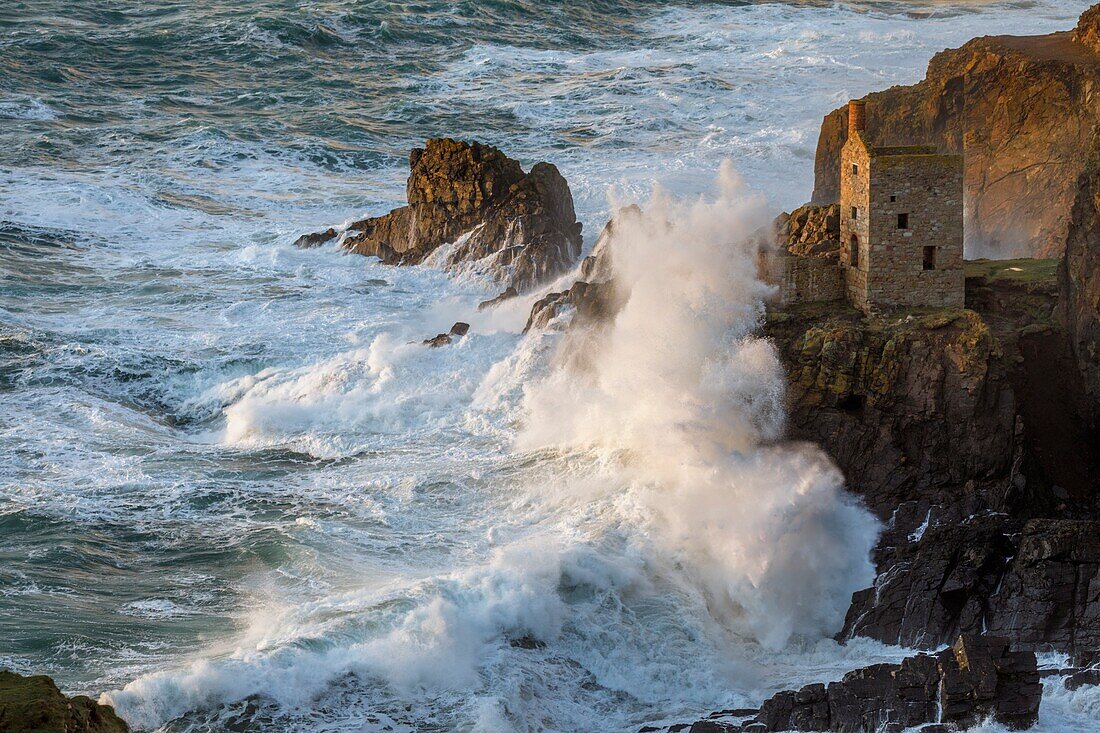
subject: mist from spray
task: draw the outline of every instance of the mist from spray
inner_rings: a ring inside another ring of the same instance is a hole
[[[599,333],[563,339],[558,366],[524,392],[528,419],[518,443],[525,449],[593,447],[607,452],[643,511],[643,531],[653,543],[654,565],[702,590],[711,614],[731,628],[776,649],[795,635],[816,638],[836,632],[852,594],[874,579],[869,556],[879,530],[875,518],[844,491],[842,474],[818,447],[781,441],[785,429],[784,375],[772,344],[757,335],[770,287],[757,278],[755,233],[768,222],[763,199],[752,194],[727,162],[720,171],[715,200],[678,201],[658,189],[639,214],[621,216],[615,221],[610,248],[615,285],[624,302],[615,319]]]

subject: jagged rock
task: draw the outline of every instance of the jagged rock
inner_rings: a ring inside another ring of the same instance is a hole
[[[1074,31],[1073,40],[1095,52],[1100,53],[1100,5],[1094,5],[1082,14]]]
[[[1000,494],[1012,475],[1016,444],[1016,405],[1001,347],[980,316],[971,311],[954,310],[897,319],[863,318],[858,312],[838,304],[808,304],[770,313],[763,333],[774,341],[787,373],[791,437],[820,443],[843,470],[849,485],[885,520],[899,504],[914,497],[956,499],[960,487],[973,480],[981,488],[994,485]]]
[[[1015,550],[1013,530],[1019,527],[1002,514],[987,513],[958,521],[956,517],[938,507],[931,507],[923,524],[914,532],[886,533],[880,542],[878,563],[879,573],[873,586],[855,593],[839,638],[869,637],[891,644],[923,649],[937,648],[963,633],[980,632],[984,620],[990,612],[990,598],[996,590]]]
[[[840,219],[839,204],[818,205],[807,204],[796,209],[789,214],[783,213],[774,222],[776,241],[778,245],[792,255],[805,256],[837,256],[840,245]]]
[[[1023,647],[1039,649],[1051,648],[1079,655],[1100,650],[1100,521],[1061,519],[1033,519],[1024,526],[1022,539],[993,605],[989,628],[992,633],[1008,636]]]
[[[924,724],[935,726],[946,724],[963,728],[978,724],[989,718],[1013,729],[1024,729],[1036,723],[1042,693],[1034,652],[1011,651],[1007,639],[962,634],[952,647],[935,655],[919,654],[897,664],[877,664],[851,671],[836,683],[808,685],[797,691],[782,691],[763,703],[755,720],[742,726],[727,726],[726,731],[832,731],[836,733],[878,733],[901,730]]]
[[[877,552],[878,574],[874,587],[855,592],[840,639],[863,636],[888,643],[921,648],[934,648],[961,633],[978,633],[984,630],[1010,638],[1021,649],[1064,651],[1083,659],[1100,648],[1100,521],[1063,519],[1033,519],[1025,523],[1004,514],[988,512],[959,521],[951,513],[934,506],[927,516],[927,525],[906,538],[888,529]]]
[[[433,337],[422,342],[423,344],[433,348],[439,347],[451,344],[454,338],[465,336],[468,332],[470,325],[463,322],[456,322],[452,327],[448,333],[441,333]]]
[[[614,296],[612,283],[592,283],[577,281],[567,290],[549,294],[534,304],[524,330],[524,334],[533,329],[543,329],[555,318],[569,308],[575,309],[576,314],[573,322],[578,324],[595,322],[606,318],[612,314],[617,308]]]
[[[511,299],[518,296],[518,292],[515,287],[510,286],[494,298],[480,302],[477,308],[480,311],[492,308],[507,300]]]
[[[949,722],[965,727],[979,724],[989,717],[1011,729],[1024,730],[1034,725],[1037,720],[1042,691],[1039,679],[1035,654],[1028,651],[1011,651],[1008,639],[988,636],[962,635],[951,648],[938,654],[940,679],[939,692],[941,720],[932,722]]]
[[[1067,690],[1073,691],[1085,686],[1095,686],[1100,685],[1100,669],[1087,669],[1074,672],[1066,677],[1064,681],[1064,685]]]
[[[326,242],[336,237],[338,232],[333,228],[329,228],[323,232],[313,233],[303,235],[294,242],[295,246],[301,248],[312,248],[320,246]]]
[[[934,144],[944,152],[965,153],[964,185],[967,204],[967,240],[1001,256],[1057,256],[1062,252],[1078,177],[1083,169],[1100,120],[1096,91],[1100,82],[1100,50],[1096,42],[1096,6],[1083,15],[1077,31],[1027,37],[1004,36],[976,38],[958,49],[941,52],[930,61],[925,79],[914,86],[899,86],[867,96],[867,133],[873,145]],[[843,108],[831,112],[823,121],[816,154],[814,203],[830,203],[838,199],[840,149],[847,137],[847,116]]]
[[[613,276],[612,248],[616,233],[627,223],[637,222],[642,216],[642,210],[636,205],[630,205],[619,209],[615,214],[605,225],[597,239],[590,254],[583,260],[580,269],[581,279],[588,282],[594,283],[609,282]]]
[[[9,671],[0,671],[0,731],[7,733],[128,733],[129,727],[114,711],[110,706],[100,705],[86,696],[64,697],[52,679],[44,675],[24,677]]]
[[[378,257],[387,264],[419,264],[446,244],[451,246],[437,254],[439,264],[447,268],[477,262],[486,273],[522,292],[567,270],[579,254],[581,245],[581,226],[576,220],[571,193],[566,182],[553,164],[537,163],[528,173],[496,147],[444,138],[427,140],[425,148],[411,151],[406,205],[383,216],[364,219],[351,225],[343,246],[355,253]],[[301,240],[324,235],[305,235]]]

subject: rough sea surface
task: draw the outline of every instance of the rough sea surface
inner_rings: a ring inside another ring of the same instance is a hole
[[[1063,0],[973,3],[382,2],[15,0],[0,4],[0,667],[53,674],[66,691],[100,693],[141,731],[633,731],[649,721],[688,721],[716,709],[756,705],[770,693],[906,654],[878,644],[830,642],[852,589],[871,582],[865,554],[877,529],[821,454],[781,444],[782,376],[768,345],[751,337],[763,293],[725,239],[809,198],[818,122],[852,95],[919,79],[931,54],[977,35],[1069,29],[1086,3]],[[590,247],[615,202],[648,201],[658,183],[667,193],[647,205],[676,223],[665,240],[639,233],[630,257],[637,296],[587,378],[561,363],[561,334],[520,336],[532,297],[480,316],[473,307],[496,292],[486,282],[428,268],[390,268],[334,249],[295,250],[296,236],[402,203],[409,148],[434,135],[492,142],[527,166],[548,159],[569,179]],[[1096,687],[1068,692],[1049,683],[1038,731],[1094,731],[1100,711]],[[473,322],[469,337],[435,351],[408,344],[447,329],[456,319]]]

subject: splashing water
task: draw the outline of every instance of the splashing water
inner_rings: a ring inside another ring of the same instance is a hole
[[[583,369],[560,368],[528,391],[524,402],[532,415],[521,440],[522,445],[589,445],[620,454],[622,476],[647,512],[646,531],[656,537],[658,561],[672,574],[681,568],[704,589],[710,610],[770,647],[782,647],[793,632],[815,638],[835,632],[853,591],[866,586],[874,575],[868,557],[877,535],[876,521],[842,492],[842,476],[827,457],[812,447],[775,444],[784,429],[784,374],[771,345],[754,333],[761,324],[767,286],[756,279],[753,234],[767,219],[762,198],[750,195],[728,162],[722,167],[717,200],[680,203],[658,189],[641,214],[617,219],[610,244],[616,285],[628,295],[612,326],[597,338],[565,343],[588,350],[583,359],[559,354],[566,364],[584,364]]]

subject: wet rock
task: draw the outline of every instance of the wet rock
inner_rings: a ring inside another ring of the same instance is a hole
[[[528,173],[496,147],[444,138],[427,140],[425,148],[412,150],[406,192],[408,204],[380,217],[367,218],[352,224],[343,245],[354,253],[378,257],[387,264],[417,264],[427,260],[446,268],[471,266],[522,292],[566,271],[580,254],[582,226],[577,222],[570,190],[555,166],[538,162]]]
[[[736,725],[710,720],[698,721],[692,724],[688,730],[691,733],[739,733],[740,727]]]
[[[846,640],[859,635],[892,644],[923,649],[937,648],[961,634],[980,631],[990,612],[991,597],[998,587],[1017,545],[1012,535],[1020,527],[1003,514],[988,513],[961,518],[938,507],[930,507],[922,523],[912,530],[893,533],[888,529],[880,542],[878,562],[879,573],[873,586],[854,593],[839,639]],[[895,514],[894,521],[904,527],[913,525]]]
[[[1095,686],[1100,685],[1100,669],[1087,669],[1072,673],[1065,678],[1064,685],[1067,690],[1073,691],[1085,686]]]
[[[478,311],[489,309],[494,307],[505,301],[518,296],[518,292],[515,287],[509,286],[506,290],[493,298],[479,303],[478,307]]]
[[[874,145],[933,144],[946,153],[966,153],[964,179],[967,208],[967,236],[1001,256],[1058,256],[1062,251],[1078,180],[1093,144],[1100,111],[1094,97],[1100,80],[1100,52],[1096,40],[1096,7],[1084,13],[1076,31],[1039,36],[989,36],[974,39],[959,48],[940,52],[930,62],[924,80],[913,86],[897,86],[864,97],[867,104],[866,133]],[[847,137],[847,117],[843,107],[827,115],[822,125],[816,153],[814,203],[830,203],[838,200],[840,149]]]
[[[1036,723],[1042,693],[1033,652],[1012,651],[1006,639],[963,635],[948,649],[935,655],[919,654],[896,664],[878,664],[854,670],[835,683],[808,685],[796,691],[783,691],[764,702],[756,719],[748,724],[723,729],[736,731],[833,731],[837,733],[880,733],[884,731],[900,731],[925,724],[964,729],[991,719],[1013,729],[1024,729]]]
[[[989,621],[989,631],[1011,638],[1025,648],[1043,649],[1050,648],[1081,656],[1100,649],[1100,521],[1061,519],[1034,519],[1025,524],[1019,546],[997,594]]]
[[[1010,650],[1008,639],[986,636],[962,635],[951,648],[938,654],[940,680],[939,689],[941,720],[936,722],[949,722],[965,727],[979,724],[989,717],[1011,729],[1024,730],[1034,725],[1037,720],[1042,691],[1034,652]]]
[[[961,633],[978,633],[984,630],[1012,639],[1019,649],[1063,651],[1084,662],[1100,645],[1100,522],[1093,520],[1059,519],[1018,520],[1002,513],[988,512],[960,519],[949,511],[932,506],[922,527],[907,539],[888,529],[877,552],[878,576],[873,587],[855,592],[840,639],[864,636],[888,643],[928,649],[935,648]]]
[[[568,290],[549,294],[534,304],[523,333],[536,329],[543,329],[553,320],[570,308],[575,310],[574,323],[580,324],[596,322],[608,318],[616,309],[612,283],[589,283],[577,280]]]
[[[466,335],[470,328],[469,324],[462,322],[456,322],[452,327],[448,333],[441,333],[433,337],[422,342],[425,345],[435,348],[451,344],[455,338],[459,338]]]
[[[330,228],[322,232],[301,235],[294,243],[297,248],[311,248],[318,247],[336,237],[337,233],[334,228]]]
[[[430,347],[435,348],[451,344],[453,340],[449,334],[441,333],[429,339],[424,340],[422,343]]]
[[[129,728],[110,706],[100,705],[86,696],[65,697],[48,676],[22,676],[9,671],[0,671],[0,731],[7,733],[128,733]]]
[[[636,205],[630,205],[619,209],[612,218],[605,225],[597,239],[590,254],[582,261],[580,269],[581,280],[593,283],[610,282],[614,274],[612,254],[613,245],[616,233],[621,231],[623,227],[637,223],[642,215],[641,209]]]

